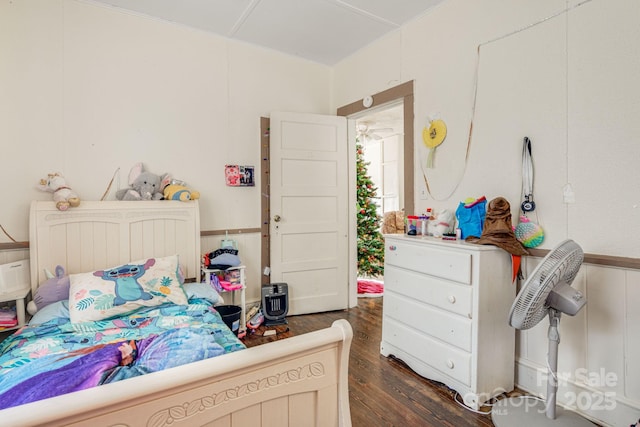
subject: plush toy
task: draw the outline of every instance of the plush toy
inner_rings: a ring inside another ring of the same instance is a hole
[[[121,200],[161,200],[163,197],[161,182],[163,177],[144,170],[143,163],[137,163],[132,168],[130,172],[128,181],[130,188],[121,189],[116,192],[116,199]]]
[[[182,201],[195,200],[199,198],[200,194],[196,191],[190,190],[186,187],[182,185],[175,184],[171,184],[164,188],[164,198],[168,200],[178,200]]]
[[[32,315],[46,306],[55,302],[69,299],[69,293],[70,283],[69,276],[65,275],[65,271],[63,267],[59,265],[56,268],[56,276],[53,276],[49,271],[45,270],[45,274],[48,280],[41,284],[38,288],[32,300],[28,303],[27,308],[28,313]]]
[[[172,178],[170,174],[165,174],[163,177],[161,186],[163,190],[164,199],[169,200],[173,200],[186,201],[199,199],[200,193],[194,190],[190,190],[187,186],[185,182]]]
[[[446,233],[451,233],[455,228],[455,216],[453,212],[447,209],[444,209],[428,222],[427,228],[428,234],[437,237],[442,237]]]
[[[403,234],[405,230],[404,223],[404,211],[391,211],[384,213],[383,217],[382,228],[381,232],[384,234]]]
[[[58,173],[48,174],[47,179],[41,179],[38,188],[39,190],[53,193],[53,199],[56,204],[57,209],[63,211],[67,210],[70,207],[77,207],[80,203],[80,199],[76,193],[66,185],[66,182],[64,177]]]

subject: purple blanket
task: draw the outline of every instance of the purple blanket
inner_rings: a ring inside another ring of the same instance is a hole
[[[216,356],[224,353],[223,347],[216,343],[211,334],[204,330],[183,328],[136,341],[122,342],[91,347],[62,356],[58,355],[42,358],[37,363],[38,368],[52,368],[21,381],[0,395],[0,409],[18,405],[129,378]]]
[[[134,377],[239,350],[245,347],[222,321],[218,313],[209,306],[198,304],[187,306],[172,306],[140,312],[130,319],[121,318],[107,322],[98,322],[82,335],[70,326],[57,320],[27,329],[16,334],[3,343],[4,353],[0,358],[0,409],[23,404]],[[97,335],[101,341],[92,340]]]

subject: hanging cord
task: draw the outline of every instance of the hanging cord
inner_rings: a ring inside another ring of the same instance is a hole
[[[119,172],[120,168],[117,168],[114,173],[107,187],[100,200],[100,201],[104,201],[104,200],[107,196],[109,193],[115,178],[117,173]]]
[[[0,224],[0,228],[3,232],[12,242],[17,243],[17,241],[6,231],[4,227]]]
[[[540,224],[542,223],[539,217],[539,209],[536,209],[536,205],[534,201],[534,169],[532,153],[532,142],[528,137],[524,137],[523,141],[522,160],[522,187],[521,198],[523,201],[520,207],[523,216],[528,217],[526,213],[533,213],[535,218],[535,223]]]
[[[521,205],[521,210],[525,213],[535,211],[535,203],[533,199],[533,190],[534,180],[533,182],[534,172],[532,158],[531,142],[529,138],[525,136],[523,140],[522,163],[522,195],[523,201]]]
[[[514,229],[517,239],[526,247],[535,247],[541,244],[544,238],[544,233],[539,224],[538,211],[534,198],[534,168],[532,154],[532,142],[526,135],[523,139],[522,154],[522,183],[521,200],[523,200],[520,206],[520,214],[517,225]],[[527,215],[532,213],[536,217],[534,222]],[[517,275],[521,279],[521,273]]]
[[[473,122],[475,115],[476,106],[477,102],[478,84],[480,53],[481,44],[477,46],[477,51],[475,68],[474,79],[474,89],[472,107],[472,116],[470,122],[466,149],[463,167],[462,171],[455,185],[448,195],[443,198],[439,199],[433,196],[427,176],[422,161],[420,163],[424,181],[427,192],[434,200],[441,201],[448,200],[453,195],[460,185],[465,174],[468,162],[473,131]]]

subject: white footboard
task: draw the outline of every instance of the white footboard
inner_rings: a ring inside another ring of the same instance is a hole
[[[351,426],[348,390],[348,362],[352,333],[351,325],[345,320],[337,320],[330,328],[262,345],[237,352],[155,373],[0,411],[1,424],[11,426],[63,425],[84,426],[153,427],[234,426]]]

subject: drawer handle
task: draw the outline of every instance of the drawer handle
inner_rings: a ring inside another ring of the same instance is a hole
[[[390,245],[389,248],[389,250],[394,251],[398,248],[394,245]]]
[[[447,365],[449,369],[453,369],[455,365],[454,366],[454,362],[450,359],[447,360]]]
[[[453,304],[457,301],[456,300],[455,296],[452,295],[448,297],[448,301],[452,304]]]

